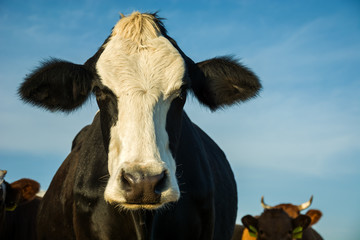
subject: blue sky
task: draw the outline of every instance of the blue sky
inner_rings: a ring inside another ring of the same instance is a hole
[[[190,98],[185,107],[192,120],[205,130],[224,150],[232,166],[237,179],[239,200],[238,221],[245,214],[257,214],[261,213],[260,199],[263,194],[267,202],[274,205],[283,202],[302,203],[314,195],[313,207],[323,211],[324,216],[315,227],[325,239],[358,239],[360,218],[360,33],[360,1],[241,1],[221,0],[199,1],[176,0],[168,1],[82,1],[39,1],[0,0],[0,167],[9,171],[6,179],[10,182],[26,176],[41,182],[43,190],[47,188],[55,172],[69,152],[72,139],[83,126],[91,122],[98,105],[93,99],[79,110],[71,114],[51,113],[23,103],[17,97],[17,88],[25,76],[44,59],[55,57],[81,64],[95,53],[119,18],[119,12],[128,14],[135,10],[144,11],[160,11],[159,15],[164,18],[170,36],[174,38],[185,53],[195,61],[201,61],[212,57],[231,54],[239,58],[259,76],[264,88],[259,97],[246,103],[213,113],[198,104],[196,98]]]

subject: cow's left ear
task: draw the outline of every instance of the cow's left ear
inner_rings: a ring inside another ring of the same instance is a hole
[[[212,110],[214,110],[250,99],[256,96],[262,87],[258,77],[249,69],[241,64],[236,60],[231,57],[227,56],[225,57],[219,57],[197,63],[195,66],[191,67],[189,73],[191,80],[191,87],[194,93],[200,102],[208,107]]]

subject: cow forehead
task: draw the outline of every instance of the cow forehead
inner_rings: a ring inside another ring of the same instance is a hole
[[[295,218],[299,215],[300,212],[299,211],[298,207],[292,204],[280,204],[276,206],[273,208],[279,209],[283,209],[290,217]]]
[[[137,96],[147,94],[157,97],[161,95],[167,97],[180,88],[183,83],[183,79],[185,72],[185,63],[183,58],[174,46],[161,33],[156,24],[154,19],[145,14],[132,14],[131,16],[121,19],[115,26],[108,42],[103,46],[104,50],[98,60],[96,67],[101,80],[104,85],[108,87],[117,95]]]

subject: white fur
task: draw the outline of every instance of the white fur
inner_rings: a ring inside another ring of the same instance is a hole
[[[176,165],[169,148],[169,139],[165,128],[167,115],[171,102],[178,94],[183,81],[185,70],[185,62],[179,53],[166,38],[162,36],[158,29],[152,23],[145,24],[151,18],[134,21],[144,25],[134,28],[128,18],[121,19],[114,28],[112,35],[97,63],[97,70],[103,84],[112,90],[118,98],[118,122],[110,129],[110,137],[108,161],[108,168],[110,176],[105,192],[105,199],[109,202],[124,203],[125,199],[118,182],[123,169],[127,173],[142,171],[150,176],[160,174],[165,171],[168,177],[165,189],[161,196],[161,203],[176,201],[180,197],[179,189],[175,175]],[[129,26],[134,29],[141,29],[142,33],[129,34],[130,29],[121,29]],[[130,37],[138,34],[141,41]],[[130,17],[141,18],[136,12],[136,16],[131,15]],[[127,24],[121,22],[125,19]]]

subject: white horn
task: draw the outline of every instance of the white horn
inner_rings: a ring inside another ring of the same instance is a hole
[[[0,179],[3,179],[5,176],[7,172],[6,170],[0,170]]]
[[[313,199],[313,196],[311,196],[310,200],[298,206],[299,211],[301,211],[309,207],[310,207],[311,204]]]
[[[268,205],[264,203],[264,196],[262,196],[261,199],[261,204],[264,209],[270,209],[274,207]]]
[[[4,181],[4,178],[7,172],[6,170],[0,170],[0,183],[1,185]]]

